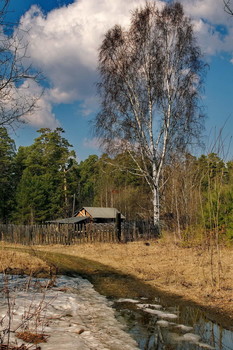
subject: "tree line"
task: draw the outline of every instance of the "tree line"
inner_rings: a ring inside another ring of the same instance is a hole
[[[39,135],[30,146],[20,147],[16,150],[14,140],[9,136],[6,128],[2,127],[0,131],[0,222],[5,223],[14,223],[27,224],[42,223],[48,220],[73,216],[76,210],[84,206],[116,207],[130,220],[136,220],[153,221],[153,195],[147,182],[134,168],[132,157],[126,152],[120,153],[111,158],[106,152],[100,156],[90,155],[86,160],[78,162],[72,146],[64,136],[64,129],[58,128],[53,131],[46,128],[38,130]],[[218,154],[214,153],[198,157],[188,154],[174,154],[164,166],[162,174],[162,183],[160,192],[161,214],[160,225],[166,230],[174,231],[181,238],[188,239],[195,235],[203,235],[216,233],[231,240],[233,235],[233,161],[225,162]]]

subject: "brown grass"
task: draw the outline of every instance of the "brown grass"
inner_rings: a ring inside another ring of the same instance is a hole
[[[43,250],[67,254],[96,261],[103,264],[110,266],[119,270],[126,274],[130,274],[157,288],[183,297],[186,299],[207,307],[215,308],[233,318],[233,249],[221,247],[220,266],[218,263],[217,252],[200,248],[202,247],[185,248],[165,239],[166,240],[151,241],[149,246],[142,242],[137,242],[125,244],[98,243],[94,244],[85,244],[74,246],[57,246],[43,247]],[[220,272],[220,284],[218,284],[218,276]]]
[[[0,249],[0,272],[15,273],[21,274],[36,275],[45,275],[50,271],[50,267],[47,263],[35,256],[30,255],[29,253],[14,251],[7,249],[5,245],[1,244]],[[11,249],[15,247],[11,245]]]
[[[16,333],[16,337],[23,340],[24,341],[28,343],[37,344],[42,343],[46,343],[47,341],[48,336],[44,334],[38,334],[32,333],[28,331],[22,331],[24,332],[20,332]]]
[[[146,283],[159,289],[182,297],[205,307],[213,308],[233,319],[233,248],[221,247],[220,260],[216,251],[199,247],[186,248],[179,245],[169,239],[151,241],[148,246],[143,242],[137,242],[125,244],[105,243],[87,244],[83,244],[72,246],[41,246],[37,248],[46,252],[55,252],[92,260],[116,269],[125,274],[130,274],[140,279]],[[7,267],[36,271],[46,270],[49,271],[50,267],[41,260],[26,253],[11,252],[0,250],[0,269],[3,270]],[[220,279],[218,284],[218,276],[220,272]]]

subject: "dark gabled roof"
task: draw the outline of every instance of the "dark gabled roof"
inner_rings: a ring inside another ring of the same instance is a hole
[[[79,212],[84,209],[84,210],[90,214],[93,219],[95,218],[96,219],[115,219],[117,213],[120,213],[116,208],[95,207],[94,207],[83,207]],[[125,219],[125,217],[121,214],[121,218]],[[78,214],[77,212],[76,216]]]
[[[85,216],[81,217],[73,217],[61,219],[52,220],[48,221],[46,221],[46,223],[57,224],[76,224],[86,220],[87,219],[89,218]]]

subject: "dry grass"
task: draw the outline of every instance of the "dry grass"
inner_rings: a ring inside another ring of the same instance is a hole
[[[104,243],[88,244],[84,244],[73,246],[41,246],[36,248],[44,251],[60,253],[66,254],[95,261],[114,268],[126,274],[130,274],[140,279],[146,283],[168,292],[181,296],[184,298],[195,302],[206,307],[213,307],[233,319],[233,248],[221,247],[220,266],[218,263],[218,257],[217,253],[200,247],[186,248],[180,246],[168,239],[151,241],[149,246],[142,242],[137,242],[125,244]],[[26,253],[12,252],[1,249],[0,252],[0,269],[3,270],[8,267],[22,269],[27,273],[31,271],[49,271],[50,267],[41,260]],[[218,286],[218,272],[220,272],[220,283]]]
[[[24,341],[28,343],[37,344],[42,343],[46,343],[47,341],[48,336],[44,334],[30,333],[32,332],[26,331],[22,331],[24,332],[20,332],[16,333],[16,337],[23,340]]]
[[[0,250],[0,272],[16,273],[20,274],[37,275],[42,275],[46,274],[50,271],[50,267],[47,263],[35,256],[33,256],[27,253],[9,250],[5,250],[6,246],[1,243]]]
[[[180,295],[189,300],[193,301],[206,307],[213,307],[233,318],[233,248],[221,248],[220,266],[219,266],[216,252],[200,248],[185,248],[165,239],[166,240],[152,241],[149,246],[142,242],[137,242],[125,244],[113,244],[107,243],[85,244],[74,246],[57,246],[43,247],[42,249],[76,256],[96,261],[137,277],[151,285],[174,294]],[[220,272],[220,285],[218,285],[218,276]]]

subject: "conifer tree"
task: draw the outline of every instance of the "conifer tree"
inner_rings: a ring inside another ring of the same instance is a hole
[[[14,181],[14,174],[15,170],[14,163],[14,159],[16,150],[14,141],[9,137],[8,133],[6,128],[0,126],[0,200],[0,221],[5,222],[9,221],[10,214],[14,207],[14,194],[15,190]]]
[[[67,140],[61,136],[65,130],[58,128],[53,131],[46,129],[39,129],[40,136],[35,139],[34,143],[30,146],[20,150],[23,162],[23,166],[21,166],[22,176],[18,186],[16,195],[17,205],[15,217],[18,222],[28,223],[41,222],[51,219],[70,215],[72,204],[72,195],[75,190],[76,182],[73,175],[77,166],[74,151],[70,150],[71,146]]]

